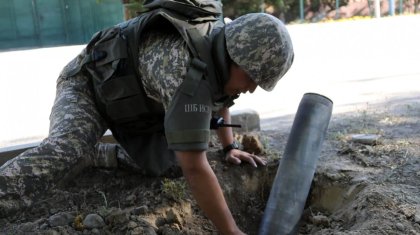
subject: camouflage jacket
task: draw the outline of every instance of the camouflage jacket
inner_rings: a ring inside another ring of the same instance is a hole
[[[213,17],[208,20],[201,20],[191,27],[189,22],[170,22],[174,19],[165,11],[157,9],[129,21],[97,33],[78,57],[69,64],[62,74],[69,77],[81,72],[91,78],[98,110],[107,121],[114,136],[132,157],[145,155],[145,149],[151,150],[166,146],[173,151],[207,150],[210,133],[210,120],[213,112],[224,106],[232,106],[234,97],[223,95],[223,87],[228,78],[229,61],[226,50],[224,34],[224,24],[217,18]],[[158,142],[166,142],[157,144],[146,141],[152,133],[162,133],[162,137],[157,137]],[[166,155],[150,151],[146,151],[150,155]],[[149,21],[153,26],[147,27]]]

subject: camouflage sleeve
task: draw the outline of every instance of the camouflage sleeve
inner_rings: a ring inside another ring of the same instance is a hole
[[[191,56],[185,42],[179,35],[161,31],[159,32],[151,32],[143,37],[139,50],[139,69],[142,81],[147,95],[151,98],[163,103],[166,111],[165,118],[165,133],[167,140],[169,149],[180,151],[193,150],[207,150],[208,144],[210,133],[210,120],[213,107],[211,90],[210,85],[206,80],[197,79],[197,88],[192,91],[187,91],[185,83],[187,68],[190,63]]]
[[[211,88],[208,82],[204,80],[200,80],[197,89],[193,92],[188,92],[184,82],[177,91],[173,99],[165,116],[165,132],[168,144],[170,149],[178,151],[184,151],[197,150],[201,151],[207,149],[210,133],[210,121],[212,110]]]
[[[139,71],[141,75],[141,79],[146,93],[148,97],[162,103],[166,109],[167,109],[177,88],[180,86],[185,76],[188,65],[190,61],[190,56],[188,48],[185,42],[180,35],[166,32],[156,32],[152,31],[144,36],[140,45],[139,52]]]

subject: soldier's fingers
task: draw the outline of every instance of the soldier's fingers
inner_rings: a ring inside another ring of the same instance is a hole
[[[238,165],[242,162],[241,161],[239,158],[231,156],[232,155],[227,155],[226,157],[226,161],[234,164]]]
[[[255,167],[257,167],[257,163],[256,163],[252,154],[247,154],[249,155],[245,155],[243,156],[245,161],[249,162],[249,163]]]
[[[258,156],[254,155],[253,156],[254,160],[259,164],[262,165],[266,165],[267,161],[266,163],[266,160]]]

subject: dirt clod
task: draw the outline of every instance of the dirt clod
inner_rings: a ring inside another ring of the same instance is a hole
[[[264,147],[259,138],[258,135],[254,134],[249,135],[245,134],[242,136],[242,140],[241,143],[243,147],[243,150],[248,152],[254,154],[258,155],[263,153],[264,151]]]

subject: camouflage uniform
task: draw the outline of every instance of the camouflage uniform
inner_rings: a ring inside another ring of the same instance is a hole
[[[9,161],[0,167],[0,218],[19,208],[31,205],[33,198],[60,182],[64,181],[86,167],[101,161],[101,157],[106,155],[96,153],[111,152],[122,162],[128,163],[133,162],[119,147],[112,146],[113,151],[102,151],[108,147],[99,145],[99,151],[95,151],[95,145],[108,126],[95,105],[91,79],[83,71],[72,77],[66,76],[68,70],[72,70],[87,55],[83,51],[78,57],[67,65],[58,79],[57,88],[57,96],[52,111],[49,137],[38,147],[28,151]],[[166,110],[165,117],[165,133],[170,149],[179,151],[190,150],[206,150],[208,146],[210,113],[220,107],[232,105],[232,97],[215,97],[212,88],[223,90],[224,83],[219,83],[212,87],[210,83],[215,81],[195,76],[188,76],[187,66],[192,60],[187,45],[179,36],[160,32],[142,35],[139,51],[139,71],[147,96],[163,104]],[[212,60],[220,61],[219,55],[227,49],[230,58],[244,70],[262,88],[269,91],[273,89],[280,78],[287,72],[293,61],[293,49],[290,38],[284,25],[277,19],[267,14],[253,13],[235,19],[225,27],[226,41],[220,36],[223,48],[217,51],[216,56],[212,55]],[[214,70],[225,69],[221,74],[228,74],[226,60],[216,65]],[[219,36],[224,34],[220,32],[213,42],[218,42]],[[227,80],[229,76],[221,76]],[[265,38],[260,37],[267,34]]]
[[[50,117],[50,128],[48,137],[37,147],[29,150],[10,160],[0,167],[0,218],[32,204],[34,198],[52,187],[73,177],[83,169],[94,164],[105,165],[100,163],[107,154],[113,155],[126,164],[135,164],[124,151],[116,145],[95,145],[107,129],[107,124],[100,114],[95,104],[90,78],[83,71],[72,77],[65,76],[67,70],[72,68],[84,55],[83,51],[77,58],[69,63],[63,70],[58,79],[56,97]],[[163,103],[164,107],[168,107],[171,98],[184,77],[190,57],[187,46],[179,35],[166,35],[162,33],[152,33],[143,39],[140,45],[139,69],[147,95],[152,98]],[[133,168],[139,168],[134,165]]]

